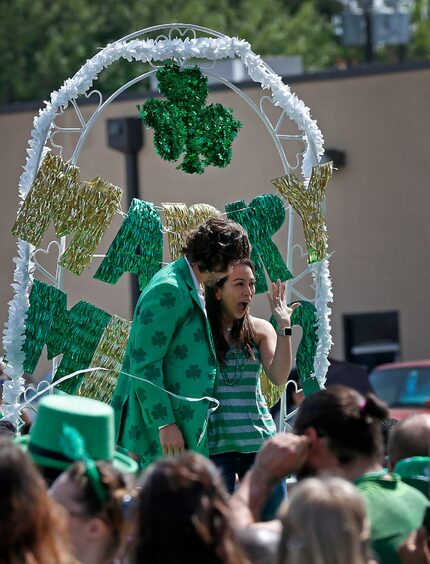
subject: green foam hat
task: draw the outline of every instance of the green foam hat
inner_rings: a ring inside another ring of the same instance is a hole
[[[87,453],[92,459],[109,461],[117,469],[125,474],[135,473],[138,468],[137,463],[130,457],[116,450],[114,434],[114,410],[110,405],[88,398],[69,395],[52,395],[42,399],[39,403],[38,414],[29,434],[18,438],[14,441],[28,452],[36,463],[41,466],[63,470],[67,468],[73,461],[64,455],[61,440],[65,423],[73,427],[84,437]]]
[[[402,478],[407,477],[424,476],[428,477],[429,471],[428,471],[430,463],[430,457],[417,456],[404,459],[398,461],[394,468],[394,472],[400,475]]]

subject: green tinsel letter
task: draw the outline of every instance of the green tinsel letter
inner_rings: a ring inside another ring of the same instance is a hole
[[[67,297],[65,293],[38,280],[34,280],[31,292],[29,297],[30,305],[27,315],[26,324],[25,341],[23,347],[23,351],[25,355],[25,359],[23,367],[26,372],[33,373],[36,367],[44,346],[47,342],[55,318],[64,315],[67,309]]]
[[[291,326],[298,325],[302,327],[302,338],[298,347],[296,355],[296,365],[300,380],[305,396],[310,395],[321,388],[320,384],[313,374],[314,372],[314,361],[317,349],[318,337],[316,331],[317,326],[316,307],[310,302],[304,301],[300,301],[300,307],[296,308],[291,317]]]
[[[242,225],[247,231],[252,247],[251,257],[256,267],[256,292],[261,293],[267,290],[263,264],[267,270],[270,280],[275,281],[279,278],[283,281],[290,279],[292,275],[286,266],[278,249],[272,240],[272,235],[280,229],[285,219],[285,211],[282,201],[276,194],[263,194],[253,199],[248,207],[243,199],[226,205],[225,209],[229,218]]]
[[[63,352],[63,357],[55,374],[54,381],[75,371],[87,368],[90,364],[95,351],[106,327],[111,319],[111,315],[89,303],[81,301],[63,315],[57,316],[53,324],[47,341],[48,349],[48,358],[52,358]],[[85,375],[83,374],[72,378],[58,385],[58,388],[65,392],[72,394],[76,393]]]
[[[139,200],[133,199],[125,219],[100,266],[96,272],[94,278],[114,285],[125,271],[138,275],[140,288],[143,289],[160,267],[162,262],[162,226],[159,213],[151,203]]]
[[[102,335],[111,318],[110,314],[88,303],[81,301],[68,311],[67,306],[67,298],[66,293],[35,279],[30,296],[30,303],[26,323],[26,338],[23,348],[25,354],[24,371],[32,373],[35,369],[45,343],[48,349],[48,359],[63,353],[62,360],[55,374],[54,381],[70,373],[88,367]],[[70,379],[59,385],[59,389],[72,394],[76,392],[84,375]]]

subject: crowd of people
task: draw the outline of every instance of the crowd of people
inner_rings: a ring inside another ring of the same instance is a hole
[[[0,562],[37,564],[64,563],[101,564],[173,563],[206,562],[234,564],[322,564],[430,563],[427,532],[422,526],[426,517],[428,497],[385,467],[382,423],[387,409],[373,396],[362,397],[355,390],[342,386],[334,386],[304,398],[292,433],[280,433],[264,441],[251,466],[232,494],[228,492],[221,469],[208,458],[191,450],[157,459],[139,474],[133,460],[115,449],[113,442],[113,409],[95,400],[74,397],[65,402],[63,397],[51,396],[41,400],[41,424],[37,419],[28,437],[13,438],[6,432],[0,438]],[[396,467],[403,461],[422,460],[422,451],[414,450],[411,445],[419,446],[423,428],[429,428],[430,416],[419,415],[403,420],[389,436],[389,467]],[[290,485],[280,508],[271,520],[262,520],[263,511],[277,485],[293,475],[298,480]],[[108,428],[100,437],[111,459],[99,459],[99,446],[93,441],[87,411],[96,413],[92,426]],[[54,413],[55,427],[49,438],[41,430],[49,421],[43,413]],[[408,444],[407,459],[398,459],[404,444]],[[426,479],[428,495],[428,470],[421,478]]]
[[[386,405],[370,392],[364,395],[346,386],[334,385],[301,399],[289,433],[278,432],[260,389],[261,367],[276,386],[286,384],[292,366],[291,315],[299,305],[285,303],[285,284],[278,280],[268,289],[268,303],[277,328],[249,313],[255,290],[256,269],[250,258],[250,246],[244,229],[227,219],[211,218],[190,234],[184,247],[184,256],[157,273],[138,300],[123,367],[111,405],[77,396],[56,393],[40,400],[37,415],[27,435],[21,435],[5,420],[0,429],[0,564],[39,564],[70,563],[93,564],[187,564],[193,562],[237,564],[430,564],[430,552],[426,524],[428,520],[430,415],[412,416],[399,423],[389,419]]]

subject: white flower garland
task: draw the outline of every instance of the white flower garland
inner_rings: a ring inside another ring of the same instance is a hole
[[[317,326],[316,333],[318,338],[317,349],[314,361],[314,375],[322,386],[324,385],[329,364],[327,357],[332,344],[330,320],[330,315],[331,311],[327,304],[333,300],[332,286],[330,276],[328,258],[312,265],[312,274],[314,279],[315,297],[315,303],[317,322]]]
[[[224,37],[220,38],[205,38],[162,40],[141,40],[121,41],[108,45],[83,65],[73,78],[67,79],[58,91],[53,91],[49,101],[34,120],[26,163],[18,185],[21,201],[25,199],[41,161],[44,146],[57,112],[67,107],[70,101],[87,92],[102,70],[121,58],[145,62],[158,61],[174,58],[181,59],[198,58],[215,60],[238,57],[242,60],[252,80],[261,84],[262,88],[271,90],[275,105],[285,110],[287,114],[297,125],[307,140],[307,144],[302,163],[302,172],[305,179],[309,178],[313,167],[323,152],[323,137],[315,121],[311,118],[309,109],[258,56],[252,52],[249,43],[237,38]],[[6,370],[11,379],[5,384],[3,413],[7,416],[16,405],[23,390],[23,354],[21,350],[25,335],[25,323],[28,307],[29,286],[32,280],[32,270],[34,265],[31,258],[32,247],[21,240],[18,244],[18,257],[14,259],[16,264],[13,287],[15,294],[10,304],[9,315],[4,332],[3,344],[8,364]]]

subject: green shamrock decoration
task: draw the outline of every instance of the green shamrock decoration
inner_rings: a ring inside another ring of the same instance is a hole
[[[205,340],[205,333],[203,329],[198,329],[194,334],[194,341],[197,343],[206,341]]]
[[[147,353],[143,348],[139,347],[131,351],[131,353],[136,363],[144,363],[147,356]]]
[[[173,351],[174,355],[180,360],[185,360],[185,359],[188,355],[188,349],[187,345],[177,345]]]
[[[144,325],[147,325],[153,322],[153,319],[154,315],[152,311],[146,310],[142,310],[138,319],[139,319],[139,322]]]
[[[145,371],[144,376],[147,380],[152,381],[156,380],[157,379],[161,376],[161,372],[159,368],[155,366],[151,365],[145,367]]]
[[[137,441],[139,440],[141,435],[142,435],[142,432],[137,425],[132,425],[129,430],[128,434],[131,441]]]
[[[232,154],[231,145],[242,125],[240,121],[233,119],[231,108],[225,108],[220,104],[206,104],[208,93],[208,82],[198,67],[181,69],[175,63],[167,63],[157,71],[156,75],[158,80],[160,93],[164,94],[167,100],[151,98],[138,108],[145,125],[154,129],[154,143],[156,151],[163,159],[175,162],[184,154],[182,162],[177,167],[185,172],[202,174],[207,166],[225,167],[231,162]]]
[[[162,307],[166,307],[169,309],[175,306],[176,298],[169,292],[165,292],[164,291],[163,296],[160,300],[160,306]]]
[[[196,380],[200,378],[202,372],[198,365],[194,364],[189,366],[189,367],[185,372],[187,380],[188,379]]]
[[[191,406],[185,405],[180,408],[180,415],[183,420],[188,421],[193,419],[195,412],[195,410],[190,407]]]
[[[164,406],[160,403],[159,403],[155,405],[154,406],[151,412],[151,413],[155,420],[162,418],[167,416],[167,410],[165,406]]]
[[[154,346],[158,346],[161,347],[166,343],[167,339],[167,338],[166,334],[162,331],[155,331],[155,332],[151,339]]]

